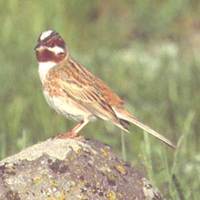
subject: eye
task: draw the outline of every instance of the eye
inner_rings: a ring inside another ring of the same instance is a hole
[[[54,47],[54,43],[55,42],[51,41],[49,42],[48,43],[49,48],[50,47]]]
[[[59,52],[58,55],[61,56],[65,55],[65,53],[63,52]]]

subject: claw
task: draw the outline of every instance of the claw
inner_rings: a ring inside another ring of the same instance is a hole
[[[60,134],[56,136],[56,138],[63,139],[68,139],[68,138],[72,139],[78,137],[78,134],[76,132],[70,131],[69,132],[63,133]]]

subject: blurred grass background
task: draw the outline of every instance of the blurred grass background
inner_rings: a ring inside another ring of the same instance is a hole
[[[58,31],[66,40],[72,56],[94,73],[103,79],[116,92],[127,101],[127,107],[139,118],[178,144],[178,148],[175,152],[151,137],[143,134],[141,130],[135,127],[130,128],[132,133],[124,137],[120,135],[120,130],[106,122],[99,121],[89,124],[82,132],[87,137],[97,139],[112,146],[115,151],[129,161],[140,167],[147,175],[155,185],[159,187],[167,199],[199,199],[200,180],[196,174],[200,174],[200,140],[199,136],[200,124],[200,16],[200,6],[197,0],[171,0],[163,1],[157,0],[153,1],[145,0],[126,0],[122,1],[116,0],[95,0],[91,1],[81,0],[62,0],[54,1],[0,0],[0,17],[1,21],[0,38],[0,83],[1,87],[0,94],[0,159],[16,152],[25,147],[71,128],[75,124],[71,120],[67,120],[53,112],[46,103],[43,97],[38,72],[37,64],[33,49],[40,32],[50,28]]]

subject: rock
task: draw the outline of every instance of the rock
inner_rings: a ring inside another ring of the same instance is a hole
[[[68,139],[64,140],[60,139],[50,139],[27,148],[17,154],[0,161],[0,200],[54,200],[119,200],[162,199],[161,195],[157,189],[153,187],[140,171],[131,166],[120,159],[112,152],[110,147],[99,142],[91,140],[87,140],[83,139]]]

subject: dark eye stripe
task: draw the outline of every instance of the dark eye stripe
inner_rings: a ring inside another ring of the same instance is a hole
[[[50,61],[58,63],[59,62],[64,59],[64,58],[66,54],[67,53],[57,54],[56,54],[52,52],[47,49],[43,50],[39,52],[36,52],[36,55],[39,62],[46,62]]]

